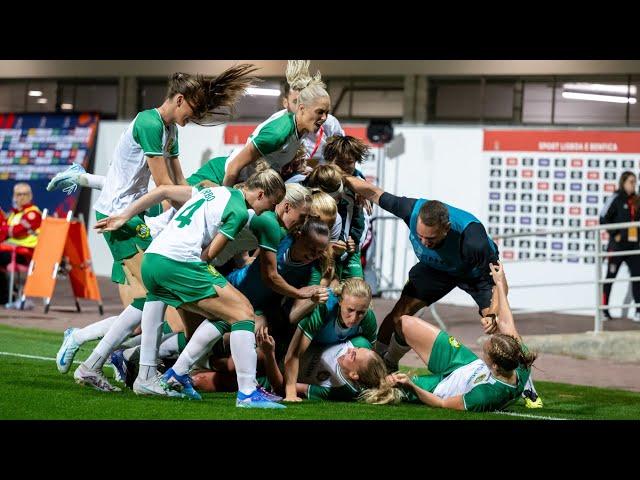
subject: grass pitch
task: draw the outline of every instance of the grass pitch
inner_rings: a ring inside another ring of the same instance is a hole
[[[58,373],[53,360],[62,340],[62,334],[32,329],[14,328],[0,325],[0,419],[18,419],[119,420],[124,419],[147,420],[360,420],[438,420],[442,419],[473,420],[575,419],[579,420],[640,419],[640,393],[546,382],[536,382],[536,386],[544,401],[544,409],[525,409],[522,401],[512,406],[505,412],[484,414],[431,409],[425,406],[406,404],[392,406],[378,406],[350,403],[305,401],[299,404],[288,404],[285,410],[250,410],[235,408],[235,394],[228,393],[204,394],[202,402],[177,399],[138,397],[130,389],[119,393],[103,393],[74,384],[73,376],[74,366],[66,376]],[[96,342],[92,342],[83,346],[76,356],[76,362],[86,358]],[[111,368],[105,368],[106,375],[111,376]]]

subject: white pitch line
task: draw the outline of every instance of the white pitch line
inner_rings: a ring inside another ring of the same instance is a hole
[[[0,352],[0,355],[10,356],[17,357],[40,360],[53,361],[57,360],[55,358],[30,355],[16,353],[8,352]],[[79,361],[75,361],[72,363],[77,364],[82,363]]]
[[[568,420],[570,419],[562,418],[544,416],[541,416],[529,414],[524,414],[513,412],[492,412],[496,414],[514,416],[532,418],[548,420]]]
[[[515,416],[521,417],[541,419],[548,420],[569,420],[565,418],[560,418],[534,415],[530,414],[522,414],[514,412],[492,412],[496,414]],[[55,358],[39,356],[22,354],[9,352],[0,352],[0,355],[19,357],[24,358],[41,360],[50,361],[55,361]],[[72,363],[77,364],[82,363],[79,361],[75,361]]]

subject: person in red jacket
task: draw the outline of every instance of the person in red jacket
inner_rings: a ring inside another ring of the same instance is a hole
[[[26,183],[16,183],[13,192],[13,207],[7,217],[1,214],[0,223],[0,241],[3,247],[15,246],[28,248],[33,250],[37,243],[39,230],[42,219],[42,214],[39,208],[32,203],[33,197],[31,187]],[[0,252],[0,268],[4,269],[11,261],[11,251],[7,248],[3,248]],[[7,285],[6,272],[1,272],[0,277],[0,301],[7,293]],[[15,261],[26,266],[32,257],[18,254]]]

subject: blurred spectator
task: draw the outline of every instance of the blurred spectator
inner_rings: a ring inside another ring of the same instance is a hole
[[[37,238],[42,218],[41,210],[32,203],[33,197],[31,187],[26,183],[18,183],[14,185],[13,196],[13,207],[5,220],[5,214],[1,214],[0,223],[0,268],[0,303],[6,303],[4,298],[8,293],[8,280],[5,268],[11,261],[11,247],[24,247],[33,251],[37,243]],[[16,258],[17,263],[28,265],[31,255],[26,256],[19,254]]]
[[[600,223],[605,224],[631,222],[640,220],[640,214],[638,206],[638,197],[636,193],[636,175],[629,171],[624,171],[620,177],[618,190],[612,196],[608,198],[600,214]],[[608,230],[609,236],[608,252],[615,252],[639,249],[638,227]],[[636,255],[623,256],[608,257],[607,279],[615,278],[622,263],[626,263],[632,277],[640,276],[640,256]],[[608,305],[613,283],[604,283],[603,288],[603,305]],[[632,290],[635,303],[640,303],[640,282],[632,282]],[[640,310],[636,307],[636,313],[631,319],[636,322],[640,322]],[[608,310],[603,310],[603,320],[612,320]]]

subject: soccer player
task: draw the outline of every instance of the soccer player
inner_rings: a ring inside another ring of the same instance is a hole
[[[521,397],[529,378],[531,368],[536,356],[527,349],[516,329],[506,294],[506,281],[502,265],[491,264],[490,268],[498,294],[497,333],[493,334],[485,341],[481,358],[444,331],[415,317],[403,316],[400,322],[400,331],[406,341],[426,364],[430,374],[412,377],[399,373],[390,374],[384,388],[363,392],[362,399],[369,403],[393,403],[402,400],[425,404],[431,407],[480,412],[503,409]],[[492,323],[487,319],[483,319],[484,327],[492,327]],[[391,392],[392,386],[400,387],[400,391]]]
[[[154,241],[145,254],[142,264],[142,277],[148,293],[143,313],[140,370],[134,385],[134,391],[139,394],[171,395],[159,383],[156,368],[160,331],[166,305],[170,305],[212,318],[220,318],[216,323],[221,336],[231,323],[231,351],[236,364],[239,387],[237,406],[250,408],[270,406],[255,388],[254,311],[247,299],[225,280],[212,266],[207,265],[244,226],[249,219],[248,207],[258,214],[273,207],[282,200],[285,190],[282,180],[276,172],[270,169],[251,176],[241,189],[219,188],[198,190],[190,187],[159,187],[135,203],[121,215],[110,217],[96,226],[108,231],[117,229],[130,218],[161,200],[168,198],[176,202],[185,202],[170,223]],[[81,364],[74,376],[79,383],[87,383],[97,388],[110,390],[99,370],[115,346],[121,343],[136,325],[122,322],[114,324],[89,359]]]
[[[353,337],[364,336],[370,343],[375,340],[377,329],[375,315],[370,308],[371,298],[371,291],[369,286],[361,279],[354,277],[335,288],[335,293],[338,300],[329,305],[318,305],[310,315],[301,320],[290,343],[285,360],[285,386],[286,401],[298,401],[302,400],[297,396],[296,384],[300,366],[300,360],[312,342],[323,344],[332,344],[341,343]]]

